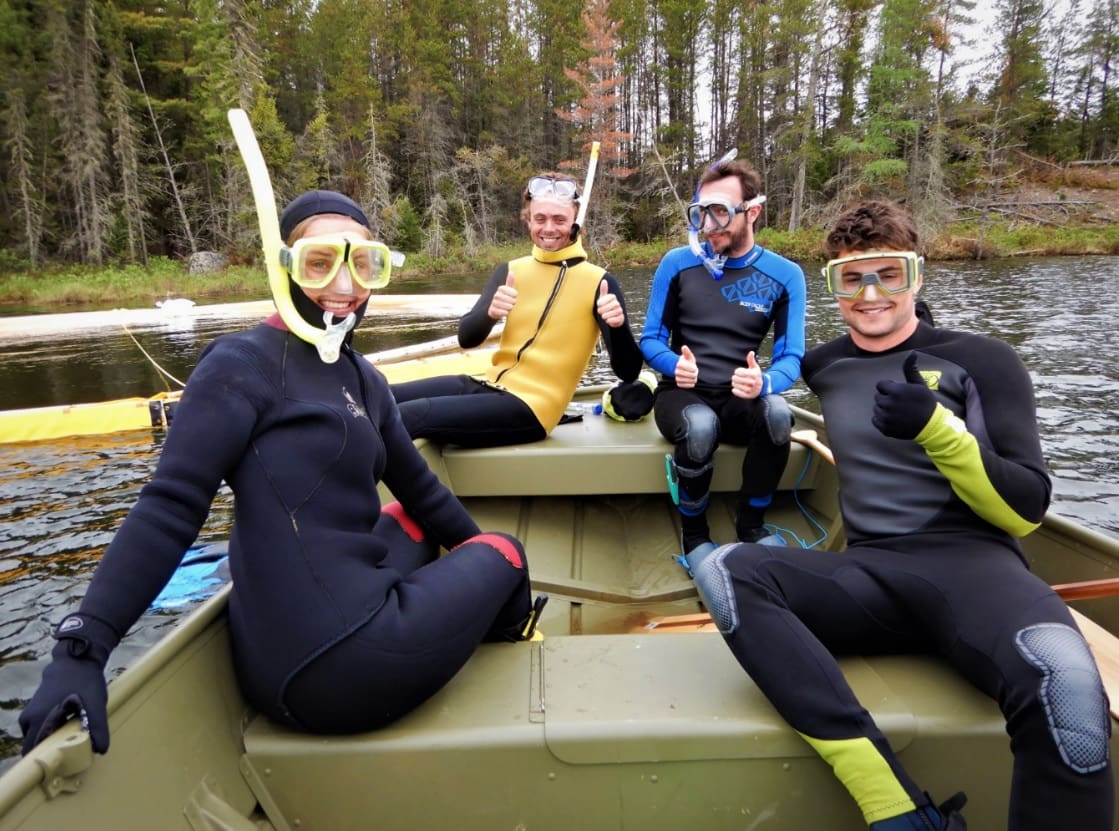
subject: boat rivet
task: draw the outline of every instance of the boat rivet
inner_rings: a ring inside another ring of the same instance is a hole
[[[549,772],[547,776],[547,777],[550,781],[554,781],[556,778],[556,774],[553,772]]]
[[[650,777],[650,781],[655,784],[659,781],[659,777],[655,774]]]
[[[790,763],[786,762],[782,765],[784,771],[789,771],[792,769],[792,765]]]

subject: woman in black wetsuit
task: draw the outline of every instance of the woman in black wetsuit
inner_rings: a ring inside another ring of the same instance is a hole
[[[208,346],[191,375],[154,474],[106,551],[78,611],[65,617],[55,631],[57,642],[37,693],[20,717],[25,753],[75,714],[87,722],[94,750],[105,753],[109,745],[104,668],[109,654],[163,587],[198,534],[223,479],[235,493],[235,513],[229,548],[233,585],[228,608],[234,661],[241,688],[254,708],[291,727],[321,733],[347,733],[379,728],[408,712],[446,684],[483,640],[530,637],[534,622],[525,557],[518,540],[502,533],[483,534],[458,500],[427,467],[405,430],[385,379],[349,347],[353,329],[364,314],[372,289],[388,281],[388,249],[373,240],[363,209],[339,192],[311,191],[291,201],[280,218],[288,296],[276,297],[278,312],[248,331],[222,336]],[[399,501],[382,506],[377,486],[382,481]]]

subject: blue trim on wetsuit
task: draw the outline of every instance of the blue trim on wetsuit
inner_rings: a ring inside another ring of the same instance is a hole
[[[701,369],[697,390],[728,388],[735,368],[745,365],[747,352],[758,352],[772,324],[774,340],[772,356],[764,375],[766,386],[762,394],[779,393],[789,389],[800,375],[800,362],[805,352],[805,330],[806,289],[803,271],[796,264],[757,245],[745,255],[727,260],[722,278],[716,280],[687,246],[668,251],[655,272],[640,345],[647,363],[663,376],[673,378],[682,345],[691,348]]]

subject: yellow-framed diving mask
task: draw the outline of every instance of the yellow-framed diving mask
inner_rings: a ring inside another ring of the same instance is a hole
[[[283,246],[279,253],[280,263],[290,274],[293,281],[302,288],[321,289],[329,285],[336,277],[342,266],[346,265],[353,281],[362,288],[372,290],[383,288],[390,282],[392,262],[391,251],[381,242],[360,239],[354,240],[337,235],[300,238],[290,246]]]
[[[866,286],[873,285],[889,296],[912,290],[923,274],[924,258],[913,251],[864,251],[856,255],[834,259],[827,262],[821,271],[827,282],[828,291],[837,298],[850,299],[857,298]],[[872,269],[867,264],[874,264]]]

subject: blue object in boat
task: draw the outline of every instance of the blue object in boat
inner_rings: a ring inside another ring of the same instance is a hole
[[[165,610],[176,609],[207,598],[230,580],[227,541],[191,547],[169,581],[151,604],[151,610]]]

